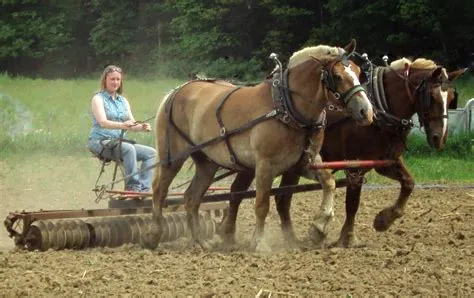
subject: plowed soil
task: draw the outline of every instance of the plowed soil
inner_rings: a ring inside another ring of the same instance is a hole
[[[423,296],[468,297],[474,294],[474,192],[472,188],[415,189],[407,207],[405,216],[397,221],[387,232],[379,233],[372,228],[372,222],[378,211],[392,203],[399,194],[396,188],[373,189],[365,188],[357,219],[356,232],[360,245],[349,249],[312,247],[307,238],[308,225],[320,202],[321,192],[295,194],[292,208],[295,230],[303,244],[301,249],[287,249],[278,226],[279,221],[273,203],[267,222],[266,234],[273,253],[253,253],[248,250],[254,226],[253,200],[245,200],[241,207],[238,220],[237,245],[231,248],[223,248],[217,235],[213,240],[214,248],[205,252],[188,246],[186,239],[161,244],[154,252],[130,245],[114,248],[97,248],[78,251],[58,251],[32,252],[16,250],[4,230],[0,235],[0,296],[103,296],[108,295],[211,296],[257,296],[261,297],[316,296]],[[54,201],[60,196],[43,197],[39,200],[11,188],[4,188],[3,195],[2,212],[6,213],[22,207],[31,210],[61,205]],[[344,189],[338,189],[336,199],[336,216],[329,234],[329,242],[334,241],[344,220]],[[76,206],[81,204],[75,201],[63,205]]]

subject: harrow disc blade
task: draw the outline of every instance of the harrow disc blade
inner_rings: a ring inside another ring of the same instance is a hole
[[[43,221],[36,221],[30,226],[26,235],[25,242],[26,248],[31,251],[35,250],[46,251],[49,247],[49,234],[46,225]]]

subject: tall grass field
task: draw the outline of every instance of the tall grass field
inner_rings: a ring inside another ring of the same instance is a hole
[[[69,156],[86,157],[91,155],[86,148],[87,139],[91,126],[90,103],[92,97],[99,87],[99,81],[91,79],[65,80],[51,80],[20,78],[12,78],[5,75],[0,75],[0,150],[0,161],[9,164],[32,161],[39,157]],[[418,181],[461,183],[474,183],[473,135],[451,135],[444,152],[436,152],[430,149],[422,137],[410,136],[406,160],[410,169]],[[134,115],[137,120],[149,119],[151,123],[161,100],[166,93],[183,82],[178,80],[149,80],[145,81],[127,77],[124,82],[124,95],[131,104]],[[466,101],[474,96],[474,78],[469,73],[458,80],[455,84],[459,94],[459,107],[464,107]],[[143,133],[129,133],[128,137],[154,147],[154,135]],[[388,181],[375,174],[368,175],[370,181],[383,183]],[[65,165],[74,168],[75,164]]]

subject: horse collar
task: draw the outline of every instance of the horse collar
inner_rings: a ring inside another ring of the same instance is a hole
[[[272,100],[276,111],[278,115],[277,118],[287,125],[292,126],[297,128],[314,129],[324,128],[326,120],[326,113],[322,113],[316,121],[306,118],[297,111],[293,104],[288,83],[289,72],[287,68],[285,71],[276,71],[273,75],[271,86]]]

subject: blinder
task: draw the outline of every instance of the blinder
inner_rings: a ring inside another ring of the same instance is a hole
[[[322,69],[321,76],[321,81],[325,84],[326,88],[332,92],[334,96],[343,106],[347,106],[348,103],[352,96],[358,92],[365,91],[362,85],[355,85],[344,94],[342,96],[336,89],[336,83],[334,78],[333,69],[336,64],[340,62],[346,67],[350,66],[349,60],[348,60],[347,56],[343,56],[340,60],[336,60],[326,66]]]
[[[457,109],[458,97],[458,92],[453,87],[453,92],[454,96],[453,100],[449,103],[448,109]]]
[[[442,91],[447,91],[450,86],[450,82],[447,80],[443,80],[439,81],[431,82],[425,78],[420,82],[420,84],[415,88],[415,92],[421,95],[419,103],[417,109],[418,116],[420,120],[420,125],[425,126],[425,130],[428,131],[429,129],[429,121],[433,120],[442,119],[448,119],[448,115],[447,113],[437,117],[430,116],[430,111],[432,102],[432,98],[431,91],[433,88],[440,87]]]

